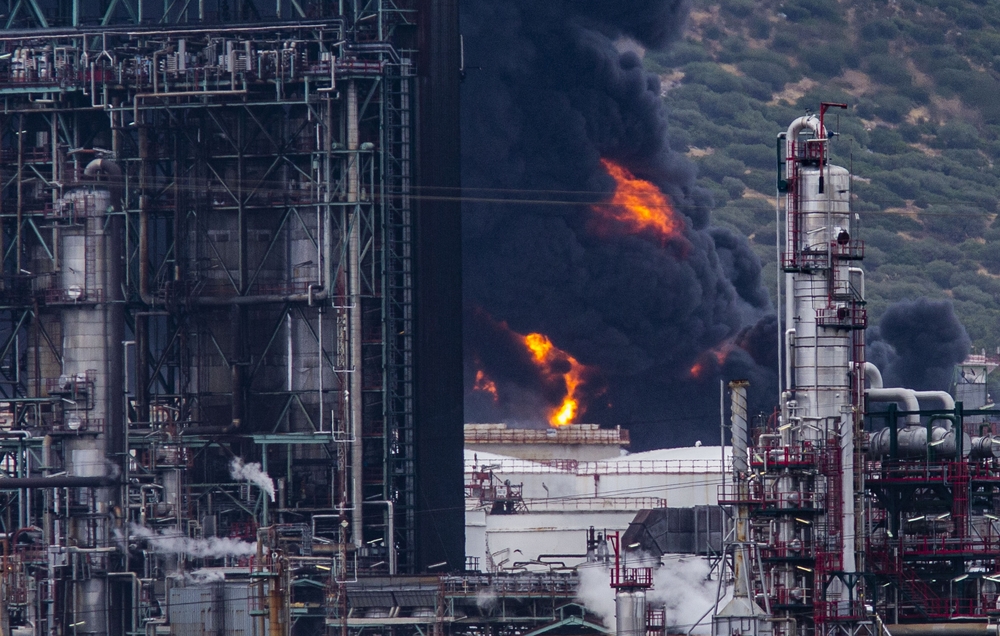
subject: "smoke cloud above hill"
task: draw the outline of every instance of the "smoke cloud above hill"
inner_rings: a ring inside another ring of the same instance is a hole
[[[964,327],[957,318],[952,303],[946,300],[917,299],[897,302],[887,309],[877,328],[869,330],[868,358],[881,370],[885,386],[898,386],[921,390],[951,390],[955,365],[963,361],[969,352],[971,341]]]
[[[466,305],[467,420],[476,421],[544,422],[544,417],[532,418],[535,403],[553,403],[515,341],[499,349],[488,345],[504,339],[503,331],[544,333],[560,348],[594,371],[582,420],[631,428],[635,447],[690,443],[717,429],[718,379],[749,378],[760,408],[770,409],[776,394],[776,347],[777,329],[757,258],[744,238],[710,225],[711,195],[695,185],[695,167],[666,143],[668,117],[662,105],[659,79],[643,69],[637,49],[667,46],[681,34],[689,6],[681,1],[619,3],[555,1],[495,3],[473,0],[462,5],[467,77],[463,87],[464,276]],[[601,159],[610,161],[665,193],[683,226],[678,237],[667,241],[646,229],[598,221],[594,206],[611,200],[616,184]],[[498,398],[473,388],[477,371],[484,371],[496,385]]]

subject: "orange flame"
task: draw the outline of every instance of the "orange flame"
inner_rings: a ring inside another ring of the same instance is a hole
[[[629,170],[607,159],[601,159],[602,165],[616,183],[616,189],[609,204],[595,206],[594,210],[603,216],[608,217],[623,224],[634,232],[650,230],[657,234],[664,243],[680,235],[684,224],[676,215],[667,197],[651,182],[636,178]]]
[[[532,353],[535,363],[547,377],[561,375],[566,387],[566,393],[559,407],[551,409],[548,415],[549,424],[554,427],[560,427],[570,425],[584,411],[577,394],[577,389],[582,382],[586,367],[569,354],[555,347],[548,337],[539,333],[531,333],[523,337],[524,343]],[[569,364],[569,370],[561,374],[553,368],[558,363]]]
[[[723,342],[719,345],[705,352],[700,356],[698,361],[689,369],[690,376],[696,379],[700,379],[706,368],[706,363],[713,359],[720,368],[723,365],[735,346],[731,339]]]
[[[476,371],[475,383],[474,381],[473,390],[482,391],[491,395],[493,402],[496,403],[499,401],[499,397],[496,383],[481,369]]]
[[[693,378],[700,379],[704,370],[704,366],[701,362],[697,362],[690,368],[689,373]]]

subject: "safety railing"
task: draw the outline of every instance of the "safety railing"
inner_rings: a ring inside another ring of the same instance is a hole
[[[683,460],[631,460],[625,459],[614,461],[536,461],[517,459],[504,459],[487,463],[470,460],[465,461],[465,471],[467,475],[479,471],[491,471],[498,474],[571,474],[584,476],[597,474],[602,475],[670,474],[720,474],[730,461],[701,459]]]
[[[529,443],[542,444],[597,444],[628,445],[630,440],[628,431],[617,427],[613,429],[602,429],[594,425],[578,425],[561,428],[537,429],[510,429],[498,426],[467,426],[464,434],[465,444],[525,444]]]

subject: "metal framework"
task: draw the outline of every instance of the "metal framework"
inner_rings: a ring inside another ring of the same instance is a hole
[[[927,445],[920,457],[899,446],[866,464],[865,477],[869,494],[866,551],[871,581],[872,603],[887,623],[986,619],[996,613],[1000,575],[1000,530],[997,525],[1000,500],[1000,466],[994,448],[994,424],[970,424],[966,421],[989,415],[989,411],[964,411],[960,401],[953,410],[911,412],[899,411],[893,403],[887,412],[871,417],[873,424],[880,421],[891,430],[901,418],[918,415],[930,422],[951,421],[959,448],[942,448],[945,444]]]
[[[862,582],[863,562],[857,543],[861,509],[862,418],[865,392],[864,329],[867,323],[861,271],[852,265],[863,258],[864,244],[854,238],[850,207],[850,176],[844,168],[830,165],[825,110],[846,105],[823,103],[818,116],[798,117],[778,139],[778,188],[784,195],[785,236],[782,258],[785,288],[781,409],[761,430],[749,431],[745,415],[745,396],[734,400],[734,454],[739,436],[743,455],[734,474],[734,485],[719,496],[721,501],[736,506],[744,518],[742,534],[734,548],[747,563],[738,598],[716,617],[716,634],[743,620],[755,634],[855,636],[874,632],[874,625],[865,608]],[[752,554],[757,557],[756,568],[748,564]],[[736,412],[744,411],[738,427]]]
[[[259,528],[309,528],[309,541],[332,547],[334,585],[360,573],[411,573],[417,566],[414,352],[415,7],[409,1],[329,2],[278,0],[267,11],[251,0],[56,2],[15,0],[0,3],[7,31],[0,33],[0,320],[0,527],[12,551],[3,568],[3,602],[16,623],[35,625],[36,633],[143,633],[167,602],[161,581],[184,562],[241,564],[252,554],[172,552],[155,548],[163,532],[196,542],[254,540]],[[275,493],[233,480],[230,460],[255,462],[276,480]],[[255,567],[263,589],[280,590],[278,567],[266,559]],[[285,626],[320,631],[327,614],[305,612]]]

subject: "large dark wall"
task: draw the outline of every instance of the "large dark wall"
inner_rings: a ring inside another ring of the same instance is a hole
[[[420,53],[418,72],[418,200],[416,222],[416,320],[417,338],[415,348],[416,386],[416,530],[418,570],[446,560],[450,569],[464,568],[463,408],[461,208],[457,197],[460,185],[459,103],[460,63],[457,0],[420,0],[418,46]]]

